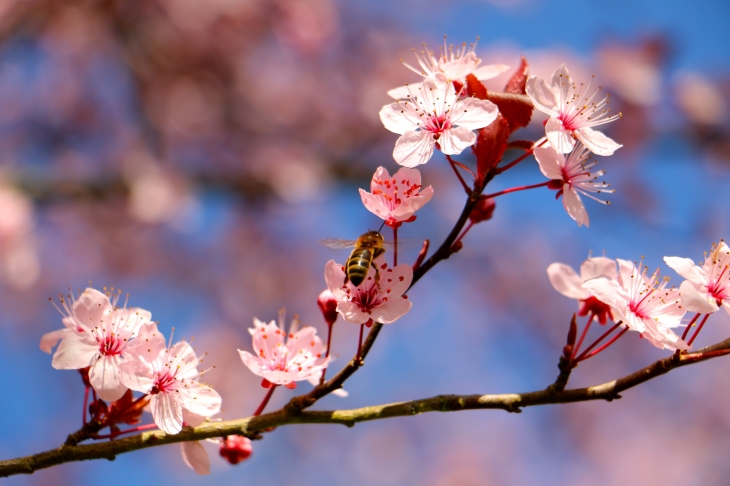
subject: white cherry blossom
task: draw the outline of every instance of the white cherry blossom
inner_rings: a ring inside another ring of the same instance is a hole
[[[579,316],[591,315],[593,319],[598,320],[601,324],[605,324],[609,318],[613,319],[610,306],[600,301],[588,290],[582,287],[583,283],[591,279],[605,276],[612,280],[617,279],[616,261],[605,257],[593,257],[585,260],[581,266],[579,275],[568,265],[556,262],[550,265],[547,269],[548,278],[555,290],[567,297],[577,300],[579,305]]]
[[[702,266],[696,265],[691,259],[676,257],[664,257],[665,262],[680,275],[686,279],[680,286],[681,298],[684,305],[689,311],[707,314],[715,312],[722,306],[730,315],[730,248],[722,239],[719,244],[713,244],[709,255],[705,254],[705,261]]]
[[[647,267],[639,268],[630,261],[618,259],[619,272],[615,280],[604,276],[585,281],[582,286],[603,302],[611,307],[615,316],[628,328],[638,332],[652,344],[659,348],[673,350],[688,348],[687,344],[671,330],[679,326],[687,309],[681,305],[679,289],[667,288],[667,279],[658,284],[659,270],[647,276]]]
[[[41,339],[41,348],[49,353],[57,339],[61,341],[53,357],[52,366],[57,369],[77,369],[89,367],[89,381],[102,400],[113,401],[119,399],[127,389],[122,380],[124,374],[119,366],[138,352],[143,343],[136,339],[139,331],[145,324],[157,328],[151,321],[151,313],[142,309],[116,306],[120,294],[106,294],[92,288],[88,288],[76,299],[70,294],[68,300],[61,298],[65,314],[63,321],[65,328],[45,335]]]
[[[455,81],[463,85],[468,74],[472,74],[480,81],[485,81],[491,79],[508,70],[509,66],[500,64],[480,66],[482,60],[475,55],[476,43],[472,44],[462,43],[461,48],[456,48],[452,45],[447,47],[444,40],[444,46],[438,54],[431,51],[424,45],[424,50],[418,52],[414,51],[419,67],[414,67],[404,62],[403,63],[407,68],[424,78],[431,79],[441,83]],[[408,86],[402,86],[388,91],[388,95],[395,99],[402,99],[409,96]]]
[[[614,192],[606,182],[597,182],[597,178],[605,175],[604,171],[591,172],[590,170],[597,162],[587,160],[591,152],[579,142],[568,157],[556,150],[552,146],[536,147],[534,153],[541,171],[551,182],[548,187],[559,190],[556,197],[563,196],[563,205],[569,216],[577,222],[579,226],[589,226],[589,218],[579,194],[582,194],[602,204],[609,204],[609,202],[595,197],[590,193],[610,193]]]
[[[149,407],[156,425],[167,434],[178,434],[182,429],[185,410],[202,417],[210,417],[220,411],[222,401],[220,395],[208,385],[199,382],[198,378],[206,371],[200,372],[197,368],[200,362],[189,342],[183,341],[167,347],[161,334],[149,326],[144,326],[140,331],[140,340],[145,343],[144,348],[132,359],[121,365],[126,373],[123,377],[124,384],[130,389],[151,395]]]
[[[452,83],[442,84],[427,80],[422,83],[410,87],[407,99],[397,101],[382,108],[379,114],[380,118],[386,129],[401,135],[396,142],[393,154],[394,160],[400,165],[411,168],[427,162],[432,156],[437,143],[444,154],[454,155],[459,153],[476,142],[476,135],[472,130],[483,128],[493,122],[498,114],[498,107],[489,101],[473,98],[460,99]]]
[[[345,271],[343,266],[331,260],[326,264],[325,273],[325,278],[328,288],[339,302],[336,309],[345,320],[357,324],[363,324],[371,320],[384,324],[392,323],[401,317],[410,310],[412,304],[404,294],[411,284],[414,272],[409,264],[402,264],[390,269],[382,256],[374,261],[379,270],[379,280],[376,276],[375,268],[370,267],[367,277],[358,287],[348,281],[345,285]]]
[[[622,146],[593,128],[610,122],[620,118],[621,114],[610,115],[607,106],[609,102],[609,96],[599,99],[601,87],[590,94],[592,80],[587,86],[582,83],[578,85],[570,78],[566,65],[562,64],[554,73],[550,85],[533,75],[526,81],[526,93],[532,101],[536,109],[551,116],[545,124],[547,138],[551,146],[561,153],[570,153],[575,145],[575,139],[579,140],[593,153],[606,156],[611,155]]]
[[[283,315],[280,319],[280,327],[272,320],[268,325],[254,318],[254,327],[249,329],[252,336],[254,355],[246,351],[239,350],[240,357],[246,366],[255,374],[276,385],[283,385],[293,389],[296,381],[307,380],[311,377],[319,378],[323,369],[327,367],[330,358],[324,356],[325,352],[324,346],[320,337],[316,335],[316,329],[308,325],[298,330],[298,320],[294,320],[288,334],[284,328]]]

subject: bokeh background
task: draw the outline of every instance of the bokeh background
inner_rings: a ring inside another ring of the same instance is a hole
[[[55,370],[37,344],[42,334],[62,326],[48,298],[89,284],[113,286],[130,294],[130,304],[150,310],[164,332],[194,339],[217,369],[206,376],[224,397],[224,419],[251,415],[266,391],[240,361],[235,348],[249,349],[251,318],[273,319],[282,307],[325,332],[315,299],[324,286],[323,264],[348,255],[317,244],[324,237],[354,238],[380,222],[360,204],[357,188],[367,188],[376,166],[398,169],[390,156],[396,136],[384,130],[377,117],[388,89],[416,79],[398,60],[414,61],[410,49],[480,39],[476,53],[486,62],[516,66],[524,53],[534,74],[547,76],[564,61],[576,79],[594,74],[624,118],[606,129],[624,148],[599,161],[615,191],[609,207],[587,202],[592,227],[578,228],[547,189],[499,197],[494,219],[472,229],[460,254],[434,268],[409,294],[414,310],[382,333],[364,368],[347,382],[348,398],[326,397],[318,408],[348,408],[453,393],[527,392],[551,384],[575,303],[552,290],[544,269],[555,260],[577,267],[590,253],[645,261],[653,269],[666,254],[700,259],[713,241],[730,237],[730,35],[730,3],[720,0],[671,1],[423,0],[145,0],[5,0],[0,3],[0,362],[5,371],[0,413],[0,459],[56,448],[80,424],[83,387],[76,372]],[[182,463],[177,445],[126,454],[111,462],[74,463],[3,481],[8,485],[91,484],[316,484],[321,485],[726,484],[730,473],[730,363],[720,359],[678,370],[626,393],[620,401],[531,408],[518,415],[492,411],[426,415],[355,426],[285,426],[256,443],[253,458],[235,467],[222,461],[211,443],[212,475],[199,478]],[[464,197],[445,160],[438,153],[421,171],[436,196],[399,235],[441,241],[460,211]],[[615,379],[666,355],[630,333],[598,358],[585,362],[573,374],[570,385],[583,386]],[[544,180],[531,158],[491,183],[488,192]],[[357,325],[338,322],[332,344],[341,364],[355,352]],[[704,346],[730,336],[730,318],[722,312],[712,316],[697,343]],[[517,137],[539,138],[541,116]],[[278,389],[269,407],[281,406],[293,393]],[[401,261],[413,261],[417,248],[401,252]],[[509,72],[488,86],[500,89]]]

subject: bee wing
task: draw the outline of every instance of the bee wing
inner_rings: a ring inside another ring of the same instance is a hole
[[[320,240],[320,244],[321,244],[333,249],[342,249],[351,248],[355,246],[357,240],[349,240],[333,238],[326,239]]]
[[[423,240],[418,238],[412,237],[406,238],[398,238],[397,243],[398,248],[410,248],[421,247],[423,244]],[[392,240],[386,240],[383,245],[386,249],[393,249],[395,246],[395,242]]]

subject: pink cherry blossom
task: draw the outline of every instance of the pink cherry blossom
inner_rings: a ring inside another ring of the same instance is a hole
[[[534,154],[542,173],[551,180],[548,187],[559,190],[556,197],[563,196],[563,205],[569,216],[577,222],[579,226],[589,226],[589,218],[579,194],[582,194],[602,204],[609,204],[609,202],[595,197],[590,193],[610,193],[614,192],[606,182],[596,182],[597,178],[604,175],[605,171],[590,172],[590,170],[597,162],[591,162],[587,160],[590,154],[589,150],[578,142],[571,154],[567,157],[550,146],[534,148]]]
[[[681,299],[683,304],[689,311],[707,314],[715,312],[722,306],[730,315],[730,248],[722,239],[719,244],[713,244],[709,255],[705,254],[705,263],[701,266],[695,265],[691,259],[676,257],[664,257],[665,262],[680,275],[686,279],[680,286]]]
[[[510,68],[505,65],[489,65],[480,67],[481,61],[475,54],[476,42],[467,46],[464,42],[459,50],[452,45],[447,47],[444,39],[444,46],[437,55],[426,48],[419,53],[414,51],[419,67],[417,68],[403,62],[406,67],[418,75],[445,83],[449,80],[464,84],[466,76],[471,74],[481,81],[485,81],[494,78]],[[396,99],[402,99],[409,96],[408,87],[400,87],[388,91],[388,95]]]
[[[325,273],[325,278],[328,288],[339,301],[337,310],[344,319],[355,324],[363,324],[371,320],[384,324],[388,324],[394,322],[410,310],[412,304],[404,294],[411,284],[414,272],[409,264],[402,264],[390,269],[382,256],[374,261],[379,270],[379,281],[377,281],[375,269],[371,267],[364,282],[356,287],[349,281],[345,284],[345,271],[343,266],[331,260],[326,264]]]
[[[121,366],[126,373],[123,377],[124,384],[130,389],[151,395],[149,407],[156,425],[167,434],[178,434],[182,429],[185,410],[202,417],[210,417],[220,411],[222,401],[220,395],[211,387],[197,380],[205,371],[199,372],[197,368],[200,362],[190,344],[186,340],[167,347],[161,334],[149,324],[140,329],[140,340],[145,341],[144,349]],[[194,415],[185,414],[185,418],[193,421]]]
[[[659,270],[647,276],[647,267],[639,265],[639,269],[629,261],[618,259],[619,273],[615,280],[604,276],[592,279],[583,283],[583,288],[588,290],[601,301],[610,306],[615,316],[620,319],[627,328],[638,332],[652,344],[659,348],[673,350],[688,348],[687,344],[670,329],[681,326],[681,320],[687,310],[681,305],[679,289],[666,289],[668,282],[665,278],[658,286]]]
[[[498,114],[497,106],[488,101],[474,98],[460,99],[452,84],[439,84],[429,79],[411,88],[407,100],[400,100],[383,107],[380,112],[380,117],[386,129],[401,135],[396,142],[393,157],[398,164],[411,168],[427,162],[431,157],[437,143],[444,154],[454,155],[459,153],[476,142],[476,135],[471,131],[487,126],[495,120]]]
[[[567,297],[578,300],[579,308],[578,316],[592,315],[592,319],[597,320],[602,324],[606,324],[608,318],[614,320],[610,307],[596,298],[590,291],[582,287],[583,283],[591,279],[604,276],[612,280],[617,278],[616,262],[606,257],[592,257],[583,262],[580,268],[580,276],[568,265],[561,263],[553,263],[547,269],[549,279],[555,290]]]
[[[551,146],[562,153],[572,152],[577,138],[593,153],[606,156],[611,155],[622,146],[600,132],[593,130],[593,127],[605,124],[620,118],[621,114],[610,116],[608,107],[609,97],[605,97],[599,101],[594,101],[600,93],[600,88],[589,95],[592,81],[586,86],[582,83],[578,86],[571,80],[566,65],[562,64],[553,74],[550,87],[543,79],[532,76],[526,82],[526,93],[532,101],[536,109],[551,116],[545,125],[547,138]]]
[[[294,320],[288,334],[284,329],[283,318],[280,318],[280,328],[273,320],[267,325],[254,317],[254,327],[249,329],[253,339],[253,346],[255,356],[248,352],[239,350],[241,358],[246,366],[255,374],[276,385],[284,385],[290,388],[295,388],[295,381],[307,380],[313,376],[319,377],[323,369],[327,367],[330,359],[324,356],[324,346],[321,339],[316,334],[316,329],[310,326],[306,326],[298,330],[298,320]]]
[[[114,401],[120,398],[128,388],[122,382],[123,373],[119,366],[126,360],[135,355],[143,344],[135,338],[143,325],[153,325],[150,312],[137,308],[117,307],[119,294],[106,294],[88,287],[77,299],[72,295],[61,301],[65,315],[62,321],[66,328],[43,335],[41,339],[41,349],[49,352],[57,340],[61,341],[53,357],[52,364],[55,369],[77,369],[89,367],[89,381],[101,399]]]
[[[378,167],[371,181],[371,194],[360,188],[361,199],[366,208],[375,215],[385,220],[387,225],[397,228],[403,222],[412,221],[415,216],[415,212],[428,202],[433,194],[433,188],[429,186],[422,190],[420,171],[405,167],[399,170],[391,177],[388,171],[383,167]]]

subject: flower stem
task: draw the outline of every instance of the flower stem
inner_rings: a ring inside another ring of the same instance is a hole
[[[500,174],[513,167],[533,153],[534,149],[541,146],[547,142],[547,138],[539,144],[529,150],[524,154],[506,165],[502,167],[497,169],[497,174]]]
[[[532,185],[515,187],[502,191],[492,194],[484,196],[484,198],[491,198],[510,193],[525,190],[541,187],[547,186],[551,181],[545,181],[547,182]]]
[[[146,430],[158,428],[157,424],[148,424],[135,427],[127,430],[115,432],[109,434],[101,435],[96,435],[92,438],[97,439],[112,439],[121,435]]]
[[[258,416],[262,413],[265,408],[278,385],[273,385],[268,391],[262,402],[254,413],[253,416]]]
[[[588,320],[586,323],[584,330],[575,347],[571,356],[571,360],[573,360],[577,354],[585,338],[592,323],[594,319],[594,314],[589,312]]]
[[[398,258],[397,233],[397,228],[393,226],[392,231],[393,229],[394,249],[393,254],[394,252],[393,261],[393,267],[397,266],[398,262]]]
[[[85,426],[87,423],[86,417],[87,415],[88,404],[89,390],[90,386],[86,386],[85,389],[83,404],[83,408],[82,413],[83,411],[82,420],[82,426]]]
[[[445,154],[445,155],[451,166],[458,178],[467,194],[470,194],[470,190],[468,186],[459,172],[456,166],[456,162],[447,154]]]
[[[363,323],[360,328],[358,342],[358,346],[356,356],[356,360],[359,361],[361,360],[362,342],[365,324]]]
[[[466,227],[465,228],[462,232],[456,239],[452,245],[452,247],[461,241],[474,224],[474,222],[470,220]]]
[[[686,327],[684,332],[681,338],[684,340],[688,334],[690,329],[699,317],[700,317],[701,313],[697,313],[691,320]]]
[[[584,353],[579,357],[577,361],[585,360],[599,353],[608,347],[621,337],[621,336],[630,329],[627,327],[620,332],[605,344],[595,350],[589,354],[585,355]]]
[[[614,331],[622,324],[622,321],[619,321],[595,341],[580,355],[575,359],[575,362],[578,362],[584,359],[585,355],[590,351],[603,340]]]
[[[327,347],[326,352],[325,359],[329,357],[330,353],[331,340],[333,324],[328,323],[328,328]],[[323,368],[321,376],[320,379],[320,385],[325,382],[324,381],[327,368]]]
[[[687,341],[688,346],[691,346],[693,342],[701,330],[708,318],[709,318],[710,314],[706,314],[698,326],[697,330],[695,332],[688,342]]]

